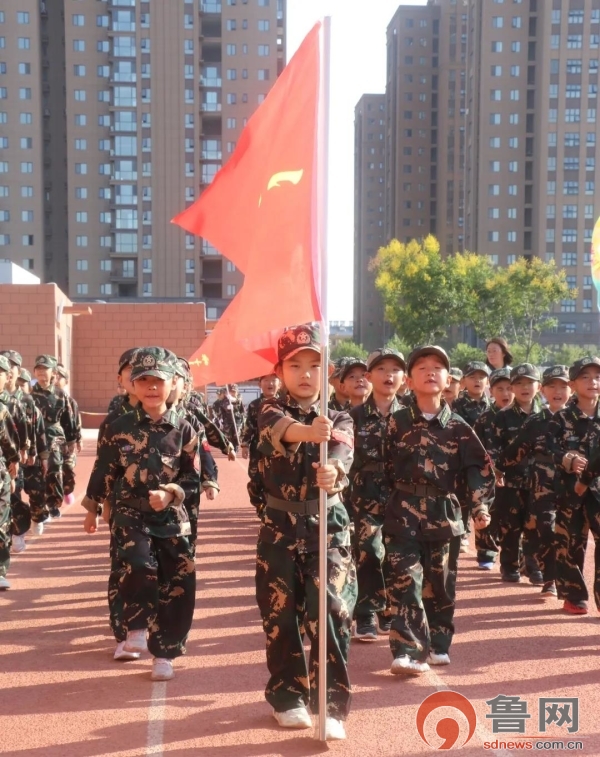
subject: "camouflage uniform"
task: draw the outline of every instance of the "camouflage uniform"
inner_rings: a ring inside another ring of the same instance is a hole
[[[111,400],[108,406],[107,411],[107,416],[111,415],[119,409],[120,405],[124,402],[127,395],[117,394]]]
[[[155,657],[172,659],[183,654],[193,615],[195,598],[195,563],[189,537],[189,520],[186,512],[198,507],[200,481],[197,460],[197,436],[192,427],[173,410],[168,410],[159,421],[154,421],[139,407],[109,424],[101,442],[83,506],[92,513],[110,496],[114,497],[114,511],[111,515],[111,537],[115,542],[119,560],[128,565],[120,581],[119,591],[123,604],[122,610],[123,626],[128,631],[149,628],[148,648]],[[132,362],[132,380],[147,374],[169,379],[173,374],[172,364],[166,359],[166,351],[159,348],[148,348],[138,351]],[[150,490],[169,490],[176,499],[162,511],[153,511],[148,502]]]
[[[243,402],[240,397],[230,397],[224,396],[213,404],[216,415],[220,420],[224,435],[230,440],[236,452],[237,452],[240,442],[240,436],[244,422],[245,412]]]
[[[248,474],[249,478],[247,489],[251,504],[256,508],[257,513],[260,517],[265,506],[266,500],[260,467],[260,455],[258,451],[258,417],[261,405],[266,398],[261,393],[260,397],[250,402],[247,408],[246,417],[240,439],[241,447],[248,449]]]
[[[497,487],[492,514],[492,521],[486,532],[493,539],[498,539],[500,546],[500,568],[503,576],[518,575],[520,568],[521,538],[525,565],[525,572],[530,575],[538,571],[539,567],[535,555],[534,546],[529,540],[530,532],[524,529],[528,518],[528,505],[531,488],[531,474],[529,460],[522,460],[519,464],[508,467],[504,476],[504,486]],[[496,469],[501,456],[510,443],[514,440],[527,419],[541,410],[541,404],[536,397],[533,402],[531,414],[527,414],[516,401],[511,405],[498,411],[491,422],[489,453]],[[511,376],[523,367],[518,365],[513,371]]]
[[[595,458],[600,448],[600,402],[593,417],[589,417],[580,410],[579,405],[575,402],[555,414],[549,423],[547,441],[556,465],[556,502],[557,506],[555,530],[556,565],[556,586],[559,599],[566,600],[574,604],[589,600],[583,573],[583,568],[589,532],[593,534],[595,546],[594,599],[600,610],[600,480],[595,477],[596,463]],[[594,463],[579,478],[590,487],[582,497],[574,493],[576,475],[564,469],[563,458],[567,452],[576,452]]]
[[[8,471],[8,466],[19,462],[18,437],[15,433],[16,429],[5,405],[0,402],[0,530],[0,577],[6,577],[10,564],[11,528],[11,477]]]
[[[31,395],[42,415],[48,451],[48,470],[45,478],[41,465],[29,466],[25,476],[30,478],[28,491],[30,499],[31,517],[34,522],[43,522],[62,505],[64,494],[62,472],[63,457],[62,451],[65,444],[74,443],[76,438],[75,422],[65,393],[52,384],[45,390],[37,383],[32,389]],[[54,359],[46,355],[41,355],[36,360],[36,364],[54,369],[57,365]]]
[[[463,478],[467,480],[472,518],[486,512],[494,490],[494,477],[488,456],[472,429],[444,403],[438,415],[429,421],[423,416],[415,402],[389,417],[384,449],[385,468],[390,487],[394,490],[387,505],[384,525],[389,574],[388,590],[392,611],[390,646],[394,659],[406,655],[418,662],[425,662],[430,651],[440,654],[448,653],[454,631],[453,617],[454,613],[455,576],[450,574],[448,562],[451,538],[464,534],[464,526],[456,493]]]
[[[531,482],[524,526],[525,539],[537,561],[545,582],[555,581],[554,529],[556,516],[555,476],[555,463],[548,451],[548,429],[554,414],[546,407],[542,411],[528,417],[514,440],[506,447],[497,460],[496,465],[502,471],[506,472],[528,460],[530,468]]]
[[[490,399],[485,395],[480,399],[475,399],[470,397],[467,392],[462,392],[453,404],[452,408],[452,412],[458,415],[473,428],[478,419],[490,408]]]
[[[381,415],[372,396],[362,405],[352,408],[350,415],[354,423],[354,439],[355,451],[350,476],[349,499],[353,515],[355,534],[354,538],[357,569],[358,593],[355,615],[359,626],[362,618],[385,612],[387,606],[386,577],[387,567],[383,534],[385,506],[392,492],[384,471],[384,438],[388,416]],[[395,397],[389,410],[391,415],[402,407]]]
[[[196,392],[193,392],[181,402],[188,412],[194,415],[204,428],[208,444],[212,447],[218,449],[227,455],[233,450],[233,445],[220,429],[208,416],[206,409],[205,403],[199,400],[200,395]]]
[[[319,529],[318,506],[319,492],[312,463],[319,461],[319,445],[311,443],[293,444],[282,442],[282,436],[294,420],[309,426],[321,411],[317,403],[305,412],[294,399],[288,396],[287,400],[269,399],[262,404],[258,418],[259,442],[267,503],[258,537],[256,581],[256,595],[267,639],[266,655],[270,678],[264,694],[277,713],[310,704],[314,712],[318,706],[318,539]],[[356,597],[356,575],[351,553],[349,519],[338,493],[329,498],[327,525],[328,541],[328,604],[327,627],[328,667],[328,715],[345,721],[349,711],[351,695],[347,664],[352,619]],[[329,448],[329,459],[339,470],[338,484],[340,492],[347,484],[347,473],[351,467],[353,439],[352,422],[348,413],[327,412],[334,425]],[[303,621],[311,643],[309,667],[307,672],[301,628]]]
[[[74,421],[75,437],[75,441],[63,446],[63,464],[62,469],[63,479],[64,497],[73,494],[75,487],[75,472],[77,457],[77,445],[81,446],[82,440],[82,434],[81,419],[78,404],[71,395],[66,395],[67,401],[69,403],[71,415]]]

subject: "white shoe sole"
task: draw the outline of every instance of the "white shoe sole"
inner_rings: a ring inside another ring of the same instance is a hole
[[[151,674],[151,681],[168,681],[173,679],[175,674],[173,670],[169,673],[161,674],[155,673],[154,670]]]
[[[15,547],[13,542],[13,546],[11,546],[11,554],[19,554],[23,552],[27,549],[27,544],[25,543],[20,547]]]
[[[308,721],[303,721],[299,720],[289,724],[280,722],[274,712],[273,716],[275,720],[279,726],[288,730],[298,730],[311,728],[313,725],[312,720]]]
[[[113,659],[116,661],[131,661],[140,659],[140,653],[134,653],[123,650],[121,652],[115,653]]]
[[[394,675],[413,677],[418,677],[429,671],[429,665],[426,663],[424,669],[420,670],[398,666],[390,668],[390,672]]]

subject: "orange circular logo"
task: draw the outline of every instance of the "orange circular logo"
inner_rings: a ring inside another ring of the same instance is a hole
[[[438,691],[425,699],[419,707],[416,717],[416,723],[418,732],[423,741],[429,746],[441,750],[447,750],[455,747],[460,735],[460,725],[457,719],[446,717],[440,719],[436,726],[436,733],[444,742],[436,748],[426,738],[424,731],[425,722],[430,714],[443,707],[451,707],[462,713],[468,721],[468,734],[464,742],[456,748],[460,748],[468,743],[473,736],[477,723],[476,713],[473,706],[467,698],[457,692],[451,691]]]

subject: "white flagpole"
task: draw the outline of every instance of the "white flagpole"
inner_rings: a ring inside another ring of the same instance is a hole
[[[320,220],[319,234],[320,250],[321,301],[321,338],[322,342],[320,406],[322,415],[327,415],[328,402],[329,334],[327,299],[327,239],[328,193],[329,123],[331,17],[325,17],[323,23],[321,57],[320,123],[322,130],[321,134],[320,177],[320,193],[318,197]],[[320,489],[319,498],[319,604],[318,623],[319,669],[318,683],[319,701],[318,724],[318,741],[326,742],[327,693],[327,642],[328,608],[327,596],[328,582],[327,555],[327,493]],[[328,464],[328,444],[325,442],[320,445],[320,465]]]

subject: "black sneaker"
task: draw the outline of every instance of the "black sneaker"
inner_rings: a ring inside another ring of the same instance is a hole
[[[540,597],[543,599],[557,599],[557,590],[554,582],[552,581],[550,582],[544,582]]]
[[[380,635],[389,635],[391,628],[392,622],[392,618],[390,614],[383,612],[377,612],[378,624],[378,631]]]
[[[530,572],[528,576],[530,583],[535,586],[544,586],[544,580],[541,571],[536,570]]]
[[[355,638],[364,642],[372,642],[377,640],[377,627],[375,621],[375,614],[373,613],[368,615],[360,616],[356,618]]]
[[[61,518],[62,514],[59,508],[52,508],[48,510],[50,515],[53,520],[57,520]]]
[[[519,571],[501,571],[501,578],[503,582],[516,583],[520,582],[521,578]]]

